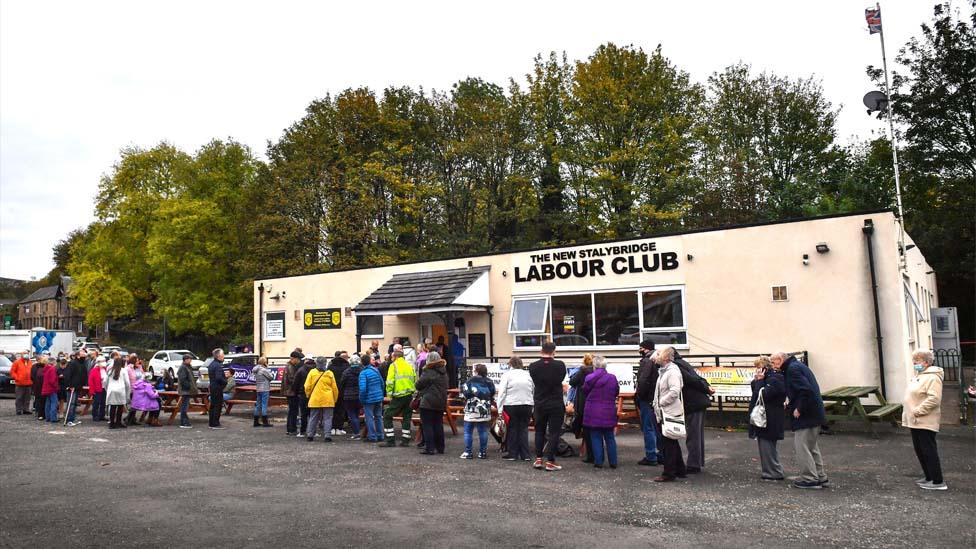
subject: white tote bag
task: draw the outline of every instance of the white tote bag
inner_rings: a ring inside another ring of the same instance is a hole
[[[763,397],[764,388],[759,390],[759,392],[756,404],[755,405],[750,413],[750,423],[756,427],[761,428],[765,428],[767,425],[767,417]]]
[[[668,414],[662,410],[663,421],[662,422],[662,434],[666,437],[675,440],[685,439],[687,435],[686,431],[685,422],[683,402],[680,389],[678,393],[681,405],[682,413],[680,416],[673,416]]]

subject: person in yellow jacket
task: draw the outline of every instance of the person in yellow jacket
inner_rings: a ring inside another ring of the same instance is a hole
[[[948,490],[944,480],[936,440],[940,425],[944,370],[934,365],[934,355],[932,351],[921,349],[912,354],[915,371],[915,375],[908,384],[903,402],[902,426],[909,428],[915,452],[925,477],[915,481],[920,488],[928,490]]]
[[[394,362],[389,366],[386,383],[386,391],[391,400],[384,412],[384,428],[387,447],[392,447],[396,445],[396,441],[393,418],[398,415],[402,417],[401,428],[401,446],[409,446],[410,442],[412,413],[411,402],[415,392],[416,374],[414,367],[404,357],[401,345],[396,345],[393,355]]]
[[[308,441],[312,442],[320,425],[321,425],[325,442],[332,442],[327,425],[331,427],[333,410],[339,394],[335,378],[332,372],[327,369],[328,361],[327,357],[316,357],[316,368],[309,372],[304,384],[304,392],[306,396],[310,413],[309,424],[306,433]]]

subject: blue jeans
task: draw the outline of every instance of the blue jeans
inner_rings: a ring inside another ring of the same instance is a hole
[[[45,418],[47,422],[57,423],[58,417],[58,409],[59,401],[56,394],[46,396],[45,407]]]
[[[68,402],[66,406],[67,422],[74,422],[76,419],[77,402],[79,397],[79,392],[77,389],[73,390],[69,389],[68,392]]]
[[[657,447],[656,428],[656,419],[654,411],[651,404],[642,400],[638,399],[638,403],[641,422],[641,429],[643,434],[644,440],[645,459],[654,462],[659,462],[663,461],[663,457],[659,452]]]
[[[383,441],[383,415],[382,402],[363,404],[365,420],[367,428],[367,440],[374,441]]]
[[[606,454],[610,465],[617,466],[617,453],[615,437],[613,428],[594,428],[590,427],[590,447],[595,465],[602,465],[604,460],[604,444],[606,447]]]
[[[359,411],[360,405],[357,399],[356,401],[344,401],[343,404],[350,427],[349,434],[356,436],[360,435],[361,426],[359,418]]]
[[[105,403],[106,395],[105,390],[92,394],[92,413],[93,421],[100,422],[105,420],[105,415],[106,407]]]
[[[473,436],[473,431],[476,427],[478,431],[480,448],[481,452],[487,452],[488,422],[465,422],[464,427],[464,438],[465,450],[468,454],[472,452]]]
[[[180,397],[180,425],[187,426],[191,425],[188,414],[188,408],[190,403],[191,397],[188,395],[184,395]]]
[[[261,417],[267,415],[267,411],[268,401],[270,393],[268,392],[256,392],[256,400],[253,415],[255,417]]]

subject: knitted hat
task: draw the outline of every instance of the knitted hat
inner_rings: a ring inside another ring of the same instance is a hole
[[[655,349],[655,343],[651,340],[647,339],[647,340],[642,341],[639,346],[641,349],[645,349],[650,351]]]

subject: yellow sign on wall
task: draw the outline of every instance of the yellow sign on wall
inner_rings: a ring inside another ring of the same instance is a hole
[[[305,329],[341,329],[342,316],[340,308],[327,308],[323,309],[305,309],[303,316],[303,324]]]

